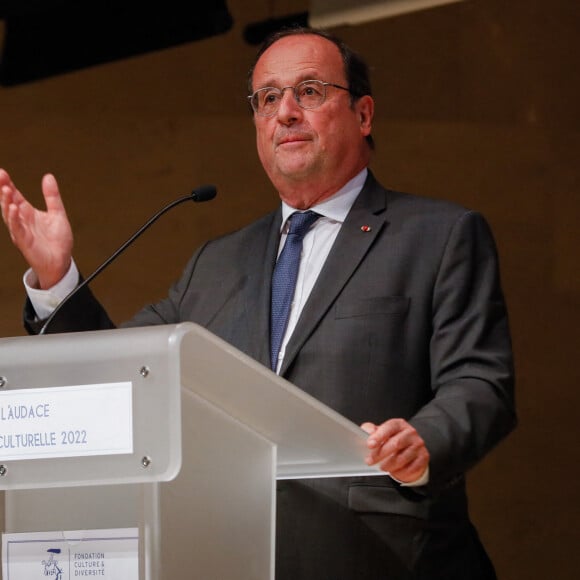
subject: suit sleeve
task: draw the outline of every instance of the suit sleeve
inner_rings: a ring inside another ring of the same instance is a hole
[[[66,303],[51,322],[46,333],[78,332],[82,331],[111,329],[116,327],[103,306],[96,298],[88,287],[84,287]],[[191,280],[196,262],[202,250],[198,250],[188,263],[181,277],[170,289],[167,297],[155,304],[148,305],[142,309],[129,320],[119,326],[123,327],[138,327],[167,324],[182,322],[180,311],[180,306],[185,296],[191,292]],[[24,308],[24,326],[29,334],[38,334],[46,321],[38,319],[31,303],[27,298]]]
[[[425,441],[430,454],[430,485],[447,487],[487,453],[515,427],[514,378],[511,342],[506,307],[501,287],[497,252],[491,231],[482,216],[473,212],[467,212],[460,217],[451,229],[442,257],[435,283],[432,300],[432,332],[430,346],[432,400],[413,417],[411,422]]]
[[[59,311],[46,329],[46,334],[52,334],[68,332],[76,332],[94,330],[111,329],[115,327],[104,308],[96,299],[88,287],[84,287],[67,302]],[[23,315],[24,327],[29,334],[39,334],[48,319],[38,319],[35,311],[29,299],[26,299]]]

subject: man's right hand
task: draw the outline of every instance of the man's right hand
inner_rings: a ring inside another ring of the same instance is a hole
[[[46,212],[33,207],[15,186],[7,172],[0,168],[0,204],[2,215],[10,233],[11,238],[37,276],[40,289],[48,289],[58,283],[67,272],[71,264],[73,243],[73,233],[59,191],[57,182],[53,175],[47,173],[42,180],[42,191],[46,206]]]

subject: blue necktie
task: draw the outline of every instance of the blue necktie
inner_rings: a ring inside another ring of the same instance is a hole
[[[271,310],[271,367],[275,372],[277,365],[278,355],[287,324],[290,309],[294,293],[299,266],[303,239],[306,233],[320,215],[310,210],[303,213],[295,212],[289,217],[289,230],[285,244],[276,264],[272,279]]]

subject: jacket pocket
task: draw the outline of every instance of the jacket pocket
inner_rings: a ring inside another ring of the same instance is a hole
[[[348,491],[348,504],[350,509],[362,513],[380,513],[407,516],[424,520],[428,519],[429,513],[429,500],[425,498],[413,500],[403,496],[397,488],[385,485],[360,484],[350,485]]]

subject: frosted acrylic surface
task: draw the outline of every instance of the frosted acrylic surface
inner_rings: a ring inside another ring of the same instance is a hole
[[[250,426],[263,437],[277,447],[277,464],[276,475],[278,479],[367,475],[385,475],[376,466],[366,466],[364,459],[368,451],[366,444],[367,435],[360,427],[203,328],[195,326],[182,340],[182,381],[184,386],[242,423]]]
[[[274,579],[276,479],[354,475],[379,475],[383,472],[364,464],[366,435],[359,427],[206,330],[190,322],[177,325],[57,335],[0,339],[0,376],[5,378],[4,390],[131,381],[133,386],[134,453],[128,455],[1,461],[6,474],[0,477],[0,488],[6,490],[5,532],[69,530],[138,526],[140,537],[140,580],[166,580],[183,577],[183,571],[196,571],[196,578]],[[141,464],[144,456],[152,461],[147,469]]]
[[[162,481],[170,480],[179,472],[181,461],[181,433],[179,344],[185,328],[174,326],[162,326],[143,329],[125,329],[0,339],[0,376],[4,383],[3,390],[10,390],[96,384],[126,381],[132,382],[133,450],[131,454],[9,461],[3,458],[0,448],[0,464],[4,473],[0,478],[0,489],[22,489]]]

